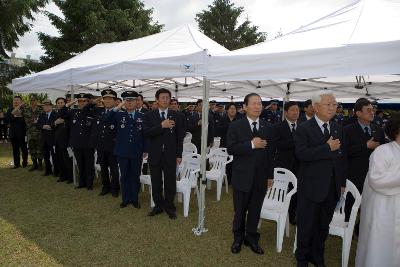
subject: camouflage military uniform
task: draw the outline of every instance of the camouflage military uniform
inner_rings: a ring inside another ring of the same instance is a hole
[[[41,130],[36,127],[38,118],[39,118],[39,115],[43,112],[41,107],[39,106],[38,105],[34,112],[31,107],[24,107],[22,110],[22,114],[26,123],[27,127],[28,148],[31,156],[32,161],[38,161],[36,160],[42,161],[43,157],[42,153],[41,138]]]

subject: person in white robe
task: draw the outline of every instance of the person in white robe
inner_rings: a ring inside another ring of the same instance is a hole
[[[362,199],[362,206],[360,220],[360,228],[356,256],[356,267],[400,267],[400,136],[399,132],[400,124],[400,115],[394,115],[385,128],[385,132],[392,142],[379,146],[371,155],[369,169],[364,185]]]

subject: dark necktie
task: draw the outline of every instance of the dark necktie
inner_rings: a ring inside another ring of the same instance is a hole
[[[291,124],[292,128],[292,131],[291,131],[293,135],[296,131],[295,126],[297,125],[294,123]]]
[[[165,116],[165,112],[163,112],[165,111],[161,112],[161,118],[164,122],[165,118],[166,120]]]
[[[252,125],[253,125],[252,134],[253,132],[253,137],[256,137],[258,134],[257,126],[257,122],[253,122]]]
[[[371,136],[369,132],[369,128],[368,127],[364,127],[364,132],[367,139],[367,140],[371,139]]]
[[[326,123],[323,124],[324,132],[324,136],[326,141],[330,138],[330,134],[328,128],[328,124]]]

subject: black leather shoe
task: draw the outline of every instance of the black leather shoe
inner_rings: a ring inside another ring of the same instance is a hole
[[[93,186],[89,186],[88,185],[87,190],[92,191],[93,190]]]
[[[167,211],[167,213],[170,219],[175,220],[173,219],[177,219],[177,216],[175,211]]]
[[[27,162],[24,161],[22,164],[22,167],[25,168],[27,167]]]
[[[253,252],[260,255],[264,254],[264,252],[262,248],[260,247],[258,243],[252,243],[248,242],[245,238],[244,244],[245,246],[249,246]]]
[[[132,202],[132,204],[134,208],[139,209],[141,208],[141,206],[139,202],[139,201],[135,202]]]
[[[17,165],[11,168],[12,169],[16,169],[20,167],[20,165]]]
[[[52,175],[52,173],[48,172],[46,172],[42,175],[44,176],[48,176]]]
[[[66,180],[58,179],[57,182],[59,183],[60,182],[64,182]]]
[[[241,244],[239,243],[234,242],[231,247],[231,252],[234,254],[238,254],[241,250]]]
[[[123,208],[127,207],[128,203],[123,202],[120,204],[120,208]]]
[[[109,193],[109,191],[101,191],[101,194],[100,192],[99,196],[103,196]]]
[[[148,214],[148,216],[155,216],[162,213],[163,211],[164,210],[160,209],[153,208],[152,211],[151,210]]]
[[[120,195],[119,194],[118,192],[112,192],[112,196],[116,198]]]
[[[69,180],[68,179],[66,183],[69,184],[73,183],[73,181]]]
[[[86,186],[80,185],[78,186],[76,186],[75,189],[79,189],[86,188]]]

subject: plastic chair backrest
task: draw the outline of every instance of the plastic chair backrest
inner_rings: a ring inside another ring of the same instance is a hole
[[[186,180],[190,181],[192,185],[196,184],[197,180],[197,175],[193,175],[192,172],[200,169],[201,160],[201,156],[200,155],[195,153],[191,153],[184,156],[182,160],[183,166],[183,167],[180,171],[180,180]]]
[[[346,180],[346,189],[344,193],[344,197],[347,198],[348,193],[349,193],[353,196],[355,200],[353,205],[352,208],[349,220],[348,227],[350,226],[354,226],[357,215],[358,210],[361,203],[361,196],[358,190],[354,184],[349,180]],[[344,222],[345,218],[345,202],[343,202],[343,203],[339,210],[335,211],[333,216],[334,216],[336,220],[338,220],[342,222]]]
[[[186,156],[185,155],[194,153],[197,154],[197,147],[193,144],[189,142],[190,143],[184,143],[183,145],[183,149],[182,156]]]
[[[268,206],[272,206],[276,208],[284,207],[286,196],[288,192],[288,186],[291,182],[293,186],[293,190],[297,190],[297,179],[295,175],[291,171],[284,168],[274,168],[274,180],[272,188],[267,190],[266,198],[268,201]]]
[[[225,165],[224,163],[228,161],[228,157],[229,157],[227,150],[227,148],[216,148],[212,150],[209,155],[209,161],[212,170],[225,170]]]
[[[220,137],[214,137],[213,144],[213,146],[211,147],[215,148],[219,148],[220,147],[220,143],[221,139]]]

